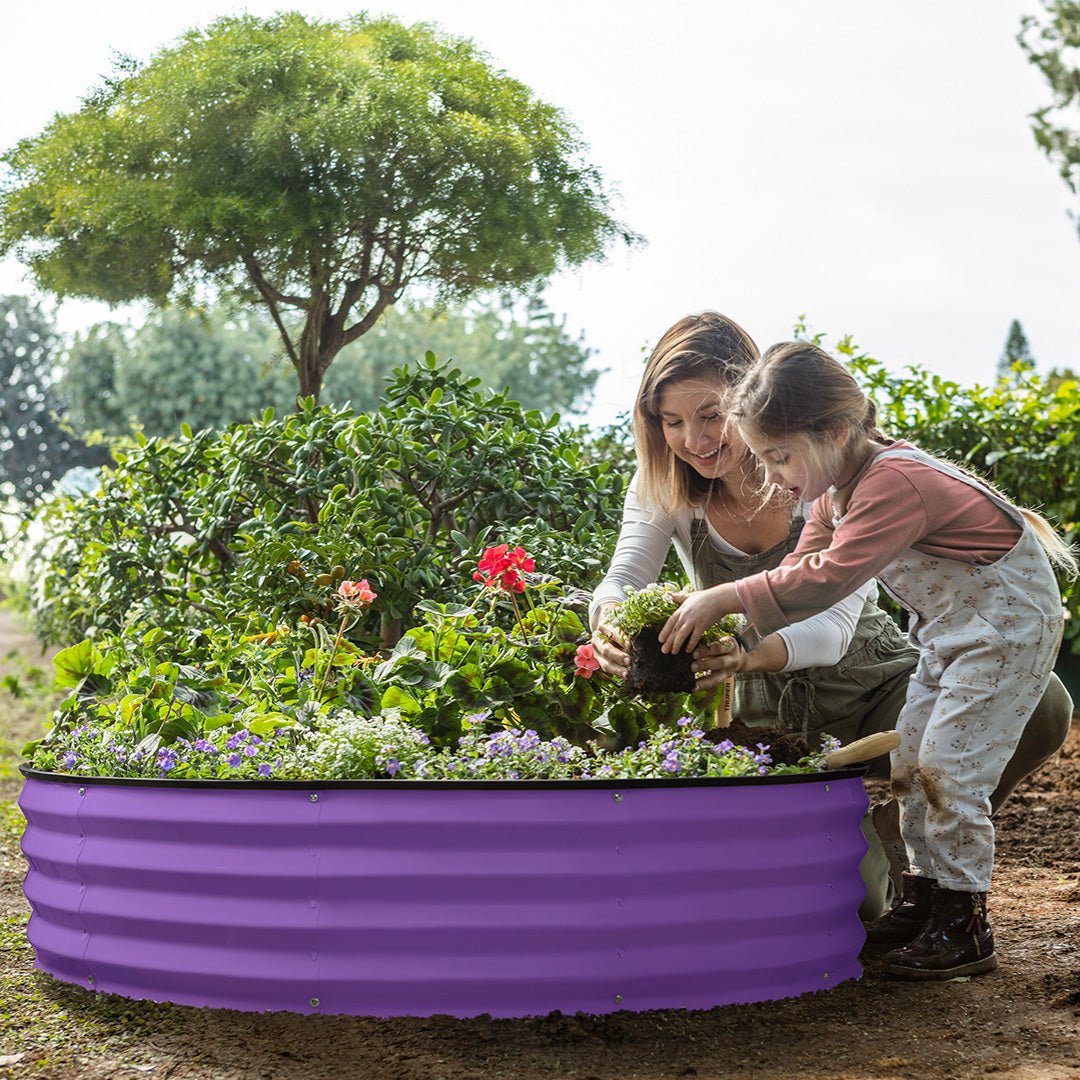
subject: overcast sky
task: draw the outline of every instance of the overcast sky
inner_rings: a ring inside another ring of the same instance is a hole
[[[845,333],[896,370],[915,362],[963,383],[991,380],[1011,319],[1020,318],[1041,368],[1080,364],[1080,242],[1067,212],[1075,201],[1033,141],[1026,114],[1048,101],[1048,91],[1014,40],[1022,14],[1038,12],[1037,0],[910,0],[902,5],[871,0],[672,0],[646,7],[624,2],[475,0],[388,0],[367,10],[441,24],[448,31],[473,38],[499,66],[569,114],[615,193],[615,214],[649,241],[640,251],[611,250],[608,260],[559,277],[548,291],[549,304],[596,350],[595,363],[606,369],[590,419],[604,423],[630,406],[646,350],[677,317],[712,307],[740,320],[762,347],[787,337],[800,314],[832,341]],[[361,7],[342,3],[104,2],[37,0],[6,11],[0,61],[0,147],[36,132],[57,112],[77,109],[81,96],[110,69],[113,50],[145,59],[181,32],[229,12],[266,14],[288,7],[335,19]],[[104,307],[68,302],[57,312],[62,329],[73,330],[109,314]],[[0,292],[31,292],[19,265],[0,263]]]

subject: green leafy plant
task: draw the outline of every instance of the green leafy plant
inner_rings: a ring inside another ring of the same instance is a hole
[[[660,629],[678,607],[671,594],[687,590],[669,582],[651,584],[639,590],[630,590],[624,600],[613,606],[609,616],[610,623],[629,639],[647,629],[652,628]],[[726,615],[703,634],[703,640],[714,641],[731,636],[741,630],[745,620],[741,615]]]
[[[115,466],[102,472],[100,489],[89,496],[54,498],[34,518],[40,537],[28,555],[32,614],[42,639],[61,645],[133,624],[160,627],[177,639],[199,630],[229,630],[238,637],[251,632],[254,624],[294,623],[301,615],[330,619],[333,610],[317,582],[334,566],[362,566],[381,599],[354,627],[353,637],[392,647],[419,600],[451,601],[464,595],[465,570],[488,544],[493,529],[515,529],[521,542],[543,551],[548,572],[588,588],[603,572],[618,529],[625,478],[611,462],[592,455],[586,435],[486,390],[430,355],[419,369],[400,369],[380,411],[368,415],[305,404],[300,412],[279,420],[272,413],[220,433],[183,431],[174,439],[137,437],[115,451]]]

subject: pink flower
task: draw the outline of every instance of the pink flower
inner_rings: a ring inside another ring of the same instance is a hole
[[[576,651],[575,660],[576,667],[574,675],[590,679],[592,674],[601,667],[595,655],[592,643],[586,643],[579,646]]]
[[[367,579],[362,579],[359,581],[343,580],[337,590],[337,594],[341,601],[353,607],[365,607],[374,602],[378,594],[372,590]]]
[[[519,593],[524,592],[525,586],[523,572],[532,572],[534,568],[534,560],[520,547],[510,548],[508,544],[500,544],[486,549],[478,564],[478,569],[473,575],[473,580],[482,581],[485,587],[498,587],[506,591]]]

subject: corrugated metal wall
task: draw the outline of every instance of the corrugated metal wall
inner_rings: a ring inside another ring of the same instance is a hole
[[[40,967],[63,981],[124,996],[215,1007],[370,1015],[520,1016],[550,1012],[699,1008],[784,997],[822,989],[860,974],[857,955],[865,937],[856,913],[864,890],[857,868],[866,846],[858,824],[868,802],[858,776],[800,778],[793,783],[666,787],[408,786],[395,782],[352,787],[231,788],[60,782],[35,775],[27,779],[20,802],[29,823],[22,844],[31,866],[24,886],[33,910],[28,933]]]

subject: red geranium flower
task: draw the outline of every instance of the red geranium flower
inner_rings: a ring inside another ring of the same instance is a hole
[[[363,579],[359,581],[343,580],[336,591],[341,602],[353,607],[365,607],[374,602],[378,594],[372,590],[367,579]]]
[[[577,647],[575,658],[575,675],[585,678],[591,678],[592,674],[600,668],[592,643],[585,643]]]
[[[485,587],[499,587],[505,591],[519,593],[524,592],[525,584],[522,573],[534,571],[534,560],[520,547],[511,548],[507,543],[486,549],[478,563],[478,569],[473,575],[474,581],[482,581]]]

